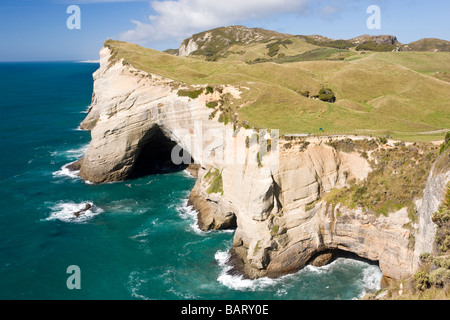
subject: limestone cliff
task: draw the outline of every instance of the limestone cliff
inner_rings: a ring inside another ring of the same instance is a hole
[[[197,181],[188,201],[199,211],[199,226],[204,229],[236,228],[231,256],[235,270],[251,278],[266,276],[275,277],[298,270],[321,254],[336,250],[352,252],[362,257],[378,262],[385,276],[399,279],[408,276],[414,271],[416,258],[423,251],[429,250],[428,243],[434,236],[430,215],[440,201],[439,197],[449,179],[449,172],[431,174],[419,210],[419,225],[417,233],[408,226],[409,220],[406,208],[385,216],[376,217],[357,208],[348,208],[342,205],[329,205],[322,197],[332,190],[345,187],[350,179],[364,180],[371,170],[370,158],[357,152],[341,152],[326,143],[328,138],[309,138],[304,140],[301,147],[289,148],[287,140],[277,139],[277,132],[259,132],[259,141],[271,140],[269,153],[261,154],[261,146],[252,142],[253,130],[241,128],[237,130],[230,124],[225,126],[205,105],[215,93],[201,93],[196,99],[176,94],[186,85],[156,75],[145,73],[134,68],[125,61],[110,62],[111,52],[107,47],[101,50],[101,66],[94,76],[94,91],[91,108],[81,127],[91,131],[92,140],[84,158],[79,163],[81,177],[94,183],[124,180],[150,171],[156,167],[167,168],[173,166],[173,158],[188,160],[193,159],[198,166]],[[221,90],[239,100],[242,88],[222,86]],[[411,235],[417,239],[415,246],[410,244]]]
[[[428,177],[424,195],[419,204],[418,209],[418,214],[419,218],[417,235],[415,241],[415,248],[413,262],[413,270],[416,271],[420,268],[420,260],[419,258],[421,253],[435,253],[435,244],[436,226],[432,219],[434,213],[437,212],[441,204],[446,191],[446,188],[450,181],[450,152],[448,151],[441,155],[435,163]]]

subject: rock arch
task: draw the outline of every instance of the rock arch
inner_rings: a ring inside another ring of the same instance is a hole
[[[133,179],[148,175],[174,172],[184,170],[188,167],[189,163],[175,164],[171,158],[172,151],[177,145],[177,143],[170,139],[159,126],[155,124],[144,134],[137,145],[135,158],[131,168],[127,176],[127,179]],[[190,163],[193,163],[193,159],[189,154],[190,159]],[[182,151],[188,153],[185,149]]]

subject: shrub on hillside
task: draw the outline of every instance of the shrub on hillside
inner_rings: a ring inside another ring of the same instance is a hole
[[[398,47],[394,44],[378,44],[372,41],[368,41],[361,44],[356,47],[356,51],[366,51],[385,52],[389,52],[394,51]]]
[[[450,185],[448,185],[446,194],[442,204],[438,211],[433,214],[432,221],[437,225],[436,236],[435,234],[436,243],[440,252],[447,253],[450,249]]]
[[[207,102],[206,105],[207,107],[213,109],[218,106],[218,102],[213,101],[211,102]]]
[[[289,40],[290,39],[286,39],[284,40],[279,40],[269,44],[265,47],[270,50],[269,51],[268,53],[269,57],[273,57],[277,55],[280,49],[280,45],[283,45],[286,49],[288,44],[293,44],[293,41]]]
[[[206,89],[205,94],[211,94],[215,91],[214,90],[211,86],[207,86]]]
[[[308,90],[300,92],[301,95],[305,97],[309,98],[310,94],[310,91],[306,91]]]
[[[324,88],[319,91],[319,93],[318,98],[322,101],[333,103],[336,101],[336,97],[332,90],[328,88]]]
[[[177,94],[178,96],[183,97],[188,97],[192,99],[196,99],[197,98],[202,94],[204,89],[202,87],[201,89],[193,90],[179,90]]]
[[[212,194],[219,193],[223,196],[223,185],[222,172],[215,168],[210,168],[210,169],[204,177],[204,181],[210,184],[206,191],[208,194]]]
[[[450,132],[446,132],[448,133],[446,134],[444,143],[442,144],[440,150],[440,154],[444,153],[450,146]]]

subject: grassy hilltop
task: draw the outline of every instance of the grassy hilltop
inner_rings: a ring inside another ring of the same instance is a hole
[[[405,47],[392,36],[357,38],[358,42],[352,40],[334,40],[318,36],[293,36],[260,29],[249,29],[242,27],[229,27],[217,29],[193,36],[198,48],[187,56],[178,56],[178,49],[162,52],[123,42],[109,40],[104,44],[113,50],[112,60],[124,59],[137,69],[167,77],[183,84],[216,87],[227,84],[238,85],[243,93],[240,100],[229,103],[225,111],[222,107],[211,112],[237,112],[240,123],[245,120],[252,127],[280,129],[282,134],[295,133],[310,133],[335,134],[370,134],[378,136],[389,135],[396,139],[414,141],[426,141],[443,139],[446,130],[450,128],[450,52],[408,51],[397,51]],[[320,90],[325,88],[335,95],[335,103],[317,99]],[[430,50],[431,43],[427,42],[426,51]],[[189,38],[182,43],[188,45]]]

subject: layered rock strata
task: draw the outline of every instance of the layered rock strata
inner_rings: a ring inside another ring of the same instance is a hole
[[[332,206],[323,201],[323,196],[333,189],[345,187],[349,179],[364,180],[371,170],[368,160],[360,154],[340,152],[326,143],[327,138],[308,138],[304,147],[285,148],[286,141],[277,139],[277,131],[259,132],[259,143],[254,143],[255,131],[242,129],[234,130],[233,126],[221,124],[205,105],[217,93],[201,94],[198,98],[180,97],[177,93],[183,85],[162,77],[137,70],[122,60],[110,64],[110,49],[104,48],[101,52],[101,65],[94,75],[94,93],[89,113],[80,127],[91,131],[92,140],[84,158],[77,163],[82,178],[95,183],[124,180],[138,175],[145,166],[187,165],[190,159],[194,161],[197,181],[189,198],[189,203],[197,209],[199,225],[202,230],[236,228],[230,260],[236,271],[250,278],[267,276],[274,277],[297,271],[325,252],[325,262],[331,257],[330,252],[341,250],[378,262],[385,276],[397,279],[409,276],[417,267],[420,253],[427,251],[434,231],[430,216],[436,208],[449,180],[449,172],[431,174],[423,198],[420,202],[418,231],[410,230],[407,210],[403,209],[388,216],[376,217],[359,209],[351,209],[340,205]],[[242,89],[224,85],[223,89],[238,100]],[[261,143],[266,139],[271,141],[269,153],[262,152]],[[415,247],[410,240],[413,235],[416,240]]]

